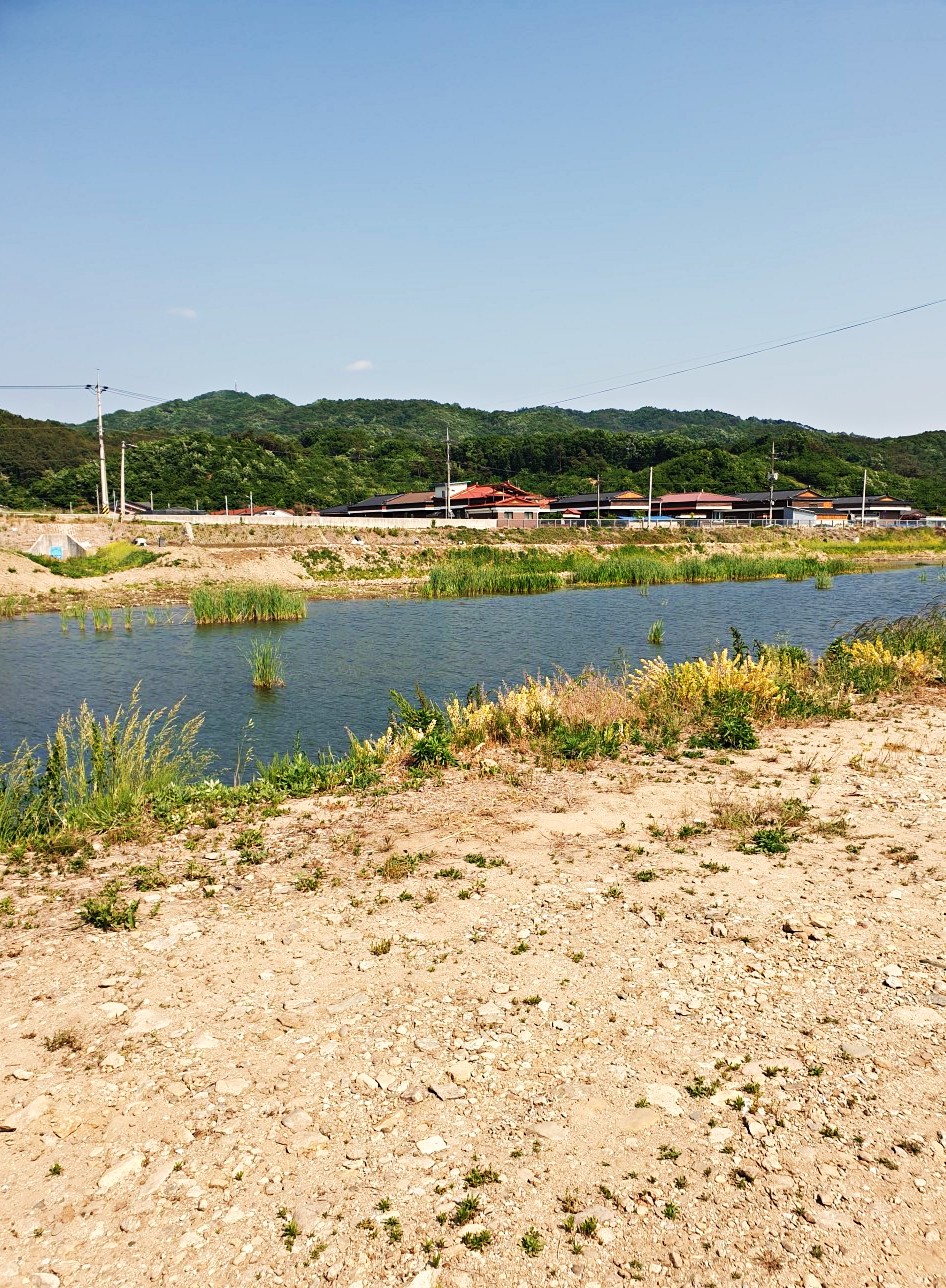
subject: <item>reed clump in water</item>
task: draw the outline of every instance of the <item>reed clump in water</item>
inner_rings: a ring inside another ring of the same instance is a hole
[[[274,585],[227,585],[198,587],[192,594],[190,604],[196,625],[263,623],[268,622],[302,620],[306,615],[306,600],[301,592],[287,590]]]
[[[833,575],[853,570],[855,561],[840,556],[825,560],[811,555],[767,557],[721,553],[708,556],[671,557],[632,549],[621,550],[600,558],[582,552],[559,555],[536,551],[507,551],[486,547],[475,547],[451,554],[431,570],[422,592],[428,598],[457,597],[470,595],[539,593],[565,586],[635,586],[645,591],[647,587],[680,583],[708,583],[757,580],[781,577],[788,581],[802,581],[819,573]]]
[[[94,629],[97,632],[111,632],[113,629],[113,621],[112,610],[109,608],[93,606],[91,610]]]
[[[647,637],[647,641],[651,646],[658,647],[662,645],[664,636],[664,624],[663,619],[657,618],[651,625],[648,630]]]
[[[268,640],[256,639],[252,641],[248,658],[252,674],[253,686],[259,689],[268,690],[285,686],[283,659],[277,642]]]

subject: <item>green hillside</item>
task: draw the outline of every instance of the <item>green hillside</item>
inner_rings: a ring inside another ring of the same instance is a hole
[[[754,490],[766,487],[770,443],[775,440],[781,486],[808,485],[829,493],[859,493],[864,466],[873,492],[890,491],[931,512],[946,513],[946,433],[939,431],[881,439],[829,433],[787,421],[742,418],[718,411],[679,411],[649,407],[586,412],[550,407],[491,412],[422,400],[322,400],[300,407],[278,397],[221,391],[138,411],[110,413],[105,419],[110,478],[116,484],[119,441],[128,440],[127,493],[130,499],[146,499],[153,491],[156,504],[222,508],[225,494],[232,505],[245,504],[251,490],[258,505],[315,507],[351,501],[370,494],[428,487],[444,478],[444,431],[451,429],[455,477],[481,481],[509,478],[523,486],[554,495],[588,490],[590,478],[600,475],[604,489],[646,488],[648,467],[653,466],[656,492],[685,489]],[[0,411],[0,504],[14,506],[94,503],[97,474],[94,426],[28,420]]]

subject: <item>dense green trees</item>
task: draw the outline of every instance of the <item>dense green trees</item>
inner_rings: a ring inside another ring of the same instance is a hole
[[[587,491],[589,478],[601,476],[603,489],[646,488],[648,467],[653,467],[655,490],[760,490],[766,486],[770,442],[775,439],[782,486],[809,485],[827,493],[857,493],[865,465],[871,491],[891,491],[930,511],[946,513],[946,432],[880,439],[825,433],[792,422],[745,419],[714,411],[675,411],[652,408],[582,412],[549,407],[490,413],[420,400],[322,400],[301,408],[274,396],[255,397],[230,391],[106,417],[110,480],[117,486],[119,442],[127,438],[127,496],[142,501],[153,491],[156,504],[221,508],[226,494],[232,506],[245,505],[251,490],[258,505],[316,507],[354,500],[371,494],[429,487],[444,477],[444,432],[449,426],[454,447],[454,477],[482,481],[506,478],[549,495]],[[95,428],[27,420],[0,411],[0,505],[94,503],[97,474]]]

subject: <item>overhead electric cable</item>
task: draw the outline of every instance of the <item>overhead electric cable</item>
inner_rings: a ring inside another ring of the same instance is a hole
[[[858,321],[810,333],[794,338],[752,348],[729,356],[678,368],[662,374],[612,385],[586,393],[555,399],[546,405],[554,406],[598,396],[606,393],[647,384],[685,374],[730,363],[761,354],[794,346],[926,309],[946,303],[946,297],[936,299]]]

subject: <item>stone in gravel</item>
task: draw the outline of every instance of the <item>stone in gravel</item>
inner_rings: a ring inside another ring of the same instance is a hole
[[[161,1030],[170,1026],[172,1018],[158,1009],[140,1008],[135,1014],[128,1031],[129,1036],[137,1036]]]
[[[500,1023],[504,1018],[505,1014],[503,1009],[491,1003],[487,1003],[477,1009],[477,1014],[479,1018],[484,1024],[493,1025]]]
[[[756,1117],[751,1115],[744,1115],[744,1121],[749,1135],[754,1138],[761,1138],[768,1135],[768,1131],[764,1123]]]
[[[418,1273],[410,1282],[407,1288],[436,1288],[440,1278],[440,1273],[438,1268],[429,1267]]]
[[[525,1134],[549,1141],[561,1141],[565,1139],[569,1131],[563,1124],[552,1122],[543,1122],[541,1123],[530,1123],[525,1126]]]
[[[403,1110],[397,1110],[375,1124],[373,1129],[386,1133],[392,1131],[394,1127],[404,1120],[405,1114]]]
[[[10,1132],[18,1130],[34,1121],[49,1111],[53,1103],[52,1097],[45,1095],[35,1099],[22,1109],[15,1111],[0,1121],[0,1132]]]
[[[841,1054],[852,1060],[867,1059],[870,1055],[870,1048],[861,1042],[853,1041],[843,1041],[841,1044]]]
[[[281,1118],[282,1125],[295,1132],[310,1129],[313,1124],[313,1120],[312,1115],[303,1110],[297,1110]]]
[[[200,1051],[213,1049],[220,1045],[219,1041],[213,1037],[210,1033],[204,1032],[193,1039],[190,1045],[192,1050]]]
[[[721,1149],[732,1136],[734,1131],[727,1127],[715,1127],[709,1130],[709,1142],[715,1149]]]
[[[31,1283],[38,1288],[60,1288],[61,1281],[58,1275],[50,1272],[35,1272],[31,1278]]]
[[[99,1005],[99,1009],[105,1014],[107,1018],[116,1019],[127,1012],[128,1008],[125,1004],[118,1002],[106,1002]]]
[[[329,1139],[317,1130],[315,1131],[304,1131],[295,1133],[286,1146],[287,1152],[293,1154],[316,1153],[324,1152],[329,1146]]]
[[[661,1084],[651,1084],[647,1086],[647,1098],[651,1104],[663,1109],[668,1113],[674,1116],[681,1116],[683,1111],[679,1104],[680,1094],[678,1090],[672,1086]]]
[[[422,1036],[415,1039],[414,1044],[415,1048],[426,1053],[434,1053],[440,1050],[440,1044],[438,1040],[431,1036]]]
[[[23,1081],[28,1080],[33,1077],[32,1071],[21,1068],[14,1068],[9,1071],[9,1075],[15,1079]]]
[[[113,1051],[106,1054],[101,1061],[101,1068],[111,1070],[116,1070],[122,1068],[125,1064],[125,1057],[119,1052]]]
[[[65,1117],[54,1120],[51,1124],[52,1130],[58,1139],[62,1140],[67,1139],[77,1131],[82,1125],[82,1119],[75,1117]]]
[[[439,1099],[443,1101],[465,1098],[466,1092],[460,1087],[450,1083],[441,1083],[439,1084],[430,1084],[429,1091]]]
[[[620,1120],[616,1125],[616,1130],[623,1134],[632,1135],[639,1131],[646,1130],[660,1122],[660,1114],[656,1108],[648,1106],[634,1109],[620,1116]]]
[[[145,1157],[139,1153],[133,1153],[105,1172],[99,1179],[97,1188],[107,1191],[142,1169]]]
[[[369,1000],[368,996],[362,993],[354,995],[346,1000],[332,1004],[327,1008],[330,1014],[339,1014],[367,1004]]]
[[[215,1084],[215,1089],[218,1095],[238,1096],[241,1095],[250,1088],[252,1084],[249,1080],[240,1078],[227,1078],[218,1080]]]
[[[153,1167],[149,1167],[147,1177],[143,1184],[141,1192],[144,1196],[149,1196],[156,1192],[174,1172],[175,1160],[170,1159],[157,1164]]]
[[[462,1060],[457,1060],[447,1067],[447,1072],[452,1081],[459,1084],[469,1082],[472,1077],[474,1070],[472,1063]]]
[[[931,1007],[919,1006],[898,1006],[892,1011],[891,1018],[898,1023],[918,1027],[922,1027],[928,1024],[941,1025],[946,1021],[946,1017],[938,1010]]]
[[[434,1135],[423,1139],[417,1142],[417,1149],[422,1155],[429,1156],[447,1149],[448,1147],[445,1141],[439,1136]]]

